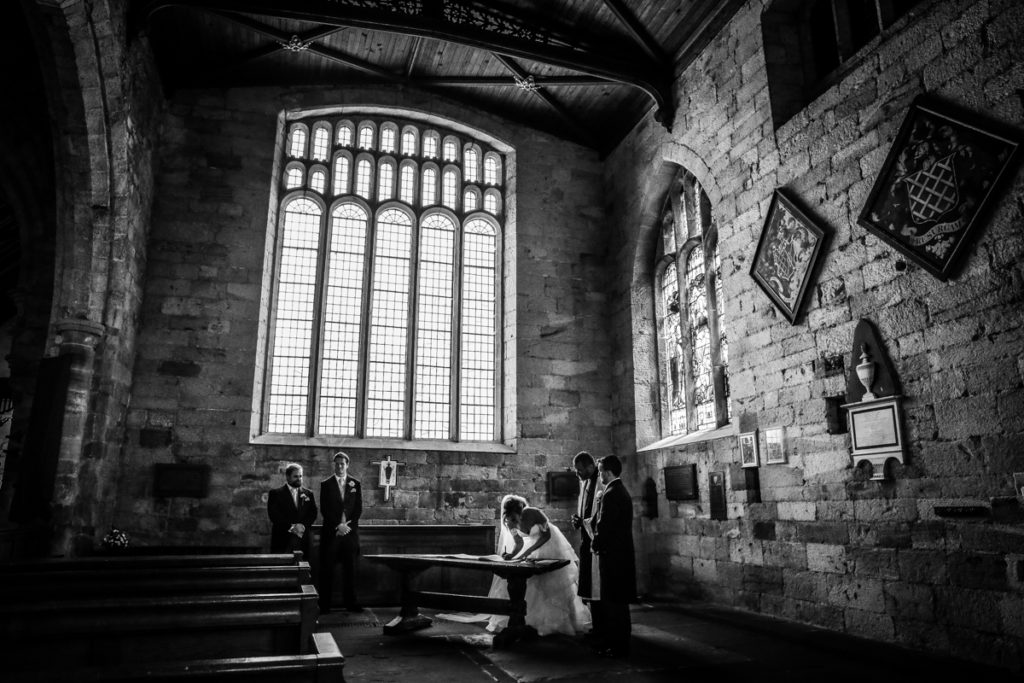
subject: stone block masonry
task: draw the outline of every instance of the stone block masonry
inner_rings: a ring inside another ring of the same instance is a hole
[[[577,451],[611,452],[611,347],[607,314],[607,277],[601,209],[602,169],[596,153],[423,94],[352,88],[342,91],[266,90],[175,93],[163,123],[146,280],[125,449],[120,519],[131,520],[129,532],[142,543],[269,545],[266,493],[283,482],[283,464],[293,460],[305,466],[306,483],[314,489],[331,472],[330,457],[338,448],[322,442],[291,446],[250,443],[250,417],[257,360],[264,245],[279,111],[286,107],[329,107],[357,103],[430,112],[479,129],[511,145],[506,240],[512,272],[506,272],[505,369],[507,430],[504,449],[442,450],[435,444],[414,449],[348,446],[352,474],[364,482],[364,523],[494,523],[500,498],[509,491],[524,495],[567,529],[572,502],[547,505],[546,474],[566,469]],[[208,499],[162,501],[151,496],[153,462],[205,462],[214,472]],[[388,455],[401,462],[397,487],[385,503],[373,463]]]
[[[633,344],[649,323],[652,264],[641,262],[658,230],[645,216],[657,215],[672,168],[685,166],[708,192],[720,237],[733,421],[744,431],[780,425],[786,428],[788,463],[759,467],[762,502],[753,503],[729,486],[730,521],[709,525],[708,492],[693,504],[659,501],[658,518],[641,520],[640,555],[651,559],[646,591],[665,596],[697,595],[878,640],[891,641],[1018,669],[1023,665],[1020,507],[1012,487],[1013,472],[1023,470],[1024,376],[1021,301],[1024,297],[1024,244],[1019,237],[1024,183],[1019,169],[1000,192],[985,226],[975,232],[961,273],[942,283],[855,223],[911,100],[926,92],[1009,127],[1023,119],[1020,93],[1004,86],[1011,72],[1020,86],[1019,56],[1024,52],[1024,17],[1017,2],[921,1],[889,31],[863,50],[812,100],[776,129],[768,92],[793,84],[768,82],[760,21],[770,2],[750,0],[675,83],[682,98],[673,131],[667,132],[648,116],[607,160],[605,177],[611,251],[617,263],[611,306],[626,313],[615,317],[617,416],[639,412],[637,386],[656,386],[654,343]],[[907,402],[908,457],[889,482],[869,481],[849,463],[850,435],[829,435],[824,430],[824,397],[845,392],[845,377],[827,378],[814,370],[830,355],[849,355],[853,328],[861,316],[873,320],[887,344]],[[747,275],[773,189],[781,187],[834,235],[803,317],[791,327]],[[626,466],[634,491],[648,478],[664,491],[663,467],[696,462],[699,483],[713,470],[737,478],[736,436],[731,433],[719,440],[640,452]],[[656,414],[617,424],[615,449],[623,454],[648,445],[660,437]],[[935,514],[935,506],[974,505],[993,512],[979,519],[950,519]],[[706,546],[727,537],[730,551],[708,571]],[[768,171],[770,183],[754,180]]]

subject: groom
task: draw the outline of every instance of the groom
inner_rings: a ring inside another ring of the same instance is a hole
[[[634,548],[632,533],[632,500],[620,478],[622,467],[620,459],[613,455],[598,460],[598,471],[605,488],[598,502],[593,524],[595,533],[591,546],[599,564],[600,585],[597,592],[598,598],[591,603],[595,626],[601,629],[597,633],[599,654],[610,657],[624,657],[629,654],[631,634],[629,603],[635,601],[636,579]]]
[[[572,528],[580,530],[581,540],[579,553],[580,567],[578,587],[578,594],[583,601],[589,603],[592,597],[592,564],[591,537],[583,521],[593,518],[596,495],[599,485],[597,466],[592,455],[586,451],[581,451],[573,458],[573,466],[580,481],[580,490],[577,511],[571,518]],[[595,623],[595,633],[600,630],[599,626]]]

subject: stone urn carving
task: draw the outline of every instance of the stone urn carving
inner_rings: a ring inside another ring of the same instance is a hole
[[[862,401],[874,400],[876,397],[871,390],[875,375],[875,368],[870,356],[867,351],[866,345],[861,345],[861,363],[856,366],[856,372],[859,379],[865,388],[865,392],[862,398]]]

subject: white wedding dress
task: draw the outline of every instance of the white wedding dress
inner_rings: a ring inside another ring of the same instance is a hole
[[[571,561],[565,568],[532,577],[527,580],[525,597],[527,605],[526,624],[536,629],[541,636],[557,633],[574,635],[585,630],[591,623],[590,612],[577,594],[579,570],[578,557],[571,545],[557,526],[547,521],[546,525],[550,532],[550,539],[529,557],[539,559],[567,559]],[[497,554],[514,551],[514,540],[512,534],[503,524],[498,524],[501,531]],[[515,533],[523,537],[524,551],[541,540],[542,524],[534,524],[527,536],[517,529]],[[507,581],[495,576],[488,597],[508,598]],[[498,632],[507,625],[510,617],[495,615],[488,619],[487,631]]]

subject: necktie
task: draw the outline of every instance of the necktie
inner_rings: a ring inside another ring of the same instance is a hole
[[[578,514],[581,518],[585,516],[586,499],[590,483],[589,478],[583,482],[578,505]]]
[[[344,480],[336,477],[338,483],[341,501],[344,502],[345,494]]]
[[[299,501],[298,497],[299,489],[295,487],[291,487],[291,492],[294,504],[297,509],[299,506]]]

